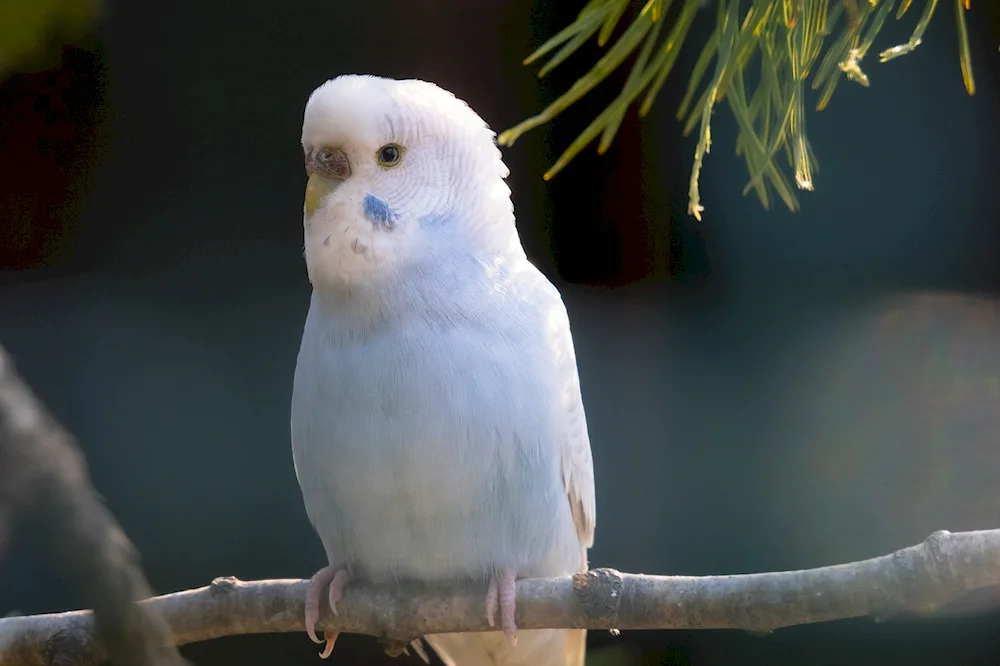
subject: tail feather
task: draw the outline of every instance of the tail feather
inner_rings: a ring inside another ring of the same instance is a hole
[[[518,632],[518,641],[515,647],[502,632],[449,634],[430,635],[426,638],[446,666],[584,666],[586,630],[547,629],[543,630],[524,630]]]

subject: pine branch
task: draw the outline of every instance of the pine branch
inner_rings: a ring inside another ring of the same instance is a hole
[[[725,100],[736,119],[739,133],[734,151],[745,158],[750,178],[742,193],[755,192],[766,210],[773,190],[791,211],[799,210],[798,200],[777,158],[784,156],[799,190],[813,190],[817,162],[807,137],[805,103],[807,81],[815,69],[811,89],[821,89],[815,109],[824,110],[842,76],[867,88],[870,81],[860,65],[894,7],[897,21],[909,11],[913,0],[716,0],[715,29],[703,46],[676,117],[685,122],[684,134],[699,130],[689,190],[689,213],[701,220],[699,177],[703,159],[711,148],[711,118],[716,104]],[[598,85],[637,50],[635,62],[622,91],[559,157],[543,178],[550,180],[599,135],[598,153],[607,151],[629,107],[643,95],[638,114],[645,117],[671,70],[699,11],[711,3],[704,0],[643,0],[638,15],[590,71],[540,113],[499,134],[498,143],[510,146],[523,134],[550,121]],[[538,75],[543,77],[596,34],[598,45],[604,47],[632,0],[589,0],[575,21],[539,47],[523,63],[528,64],[555,51]],[[961,73],[968,94],[975,92],[965,14],[972,0],[953,0],[959,36]],[[911,52],[918,46],[939,2],[927,0],[909,42],[880,52],[881,63]],[[714,58],[714,74],[702,89],[702,78]],[[665,23],[673,23],[663,39],[659,38]]]
[[[598,569],[563,578],[528,579],[517,582],[517,622],[520,629],[575,628],[614,630],[677,629],[740,629],[765,633],[781,627],[871,615],[878,619],[937,610],[973,591],[1000,586],[1000,529],[961,533],[935,532],[921,543],[884,556],[857,562],[799,571],[725,576],[649,576]],[[307,580],[240,581],[234,578],[220,578],[202,588],[161,596],[143,603],[155,608],[171,626],[173,643],[178,645],[238,634],[303,631],[303,609]],[[432,588],[409,585],[396,588],[374,587],[360,582],[349,585],[334,617],[324,606],[320,629],[375,635],[395,652],[422,635],[449,632],[489,631],[483,612],[484,591],[476,586]],[[86,611],[0,619],[0,666],[49,666],[53,664],[94,663],[105,654],[93,635],[92,616]]]

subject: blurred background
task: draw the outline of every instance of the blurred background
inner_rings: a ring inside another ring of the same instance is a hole
[[[630,114],[607,156],[589,149],[549,184],[542,173],[621,87],[627,67],[555,121],[505,150],[521,236],[529,256],[561,287],[570,312],[594,451],[600,520],[590,565],[661,574],[741,573],[821,566],[875,556],[918,542],[934,530],[1000,528],[1000,65],[987,2],[975,2],[969,15],[977,94],[963,91],[952,3],[944,3],[916,52],[888,64],[866,63],[872,88],[841,83],[827,112],[809,115],[809,133],[820,164],[815,193],[801,193],[802,212],[763,211],[755,197],[741,197],[746,166],[732,151],[736,127],[725,105],[714,114],[713,147],[701,176],[704,222],[685,215],[694,138],[684,138],[673,115],[713,13],[705,12],[647,121]],[[141,552],[146,573],[159,593],[200,586],[221,575],[255,578],[309,577],[324,557],[304,512],[291,461],[287,416],[292,374],[310,290],[302,260],[301,212],[304,177],[298,141],[305,98],[322,81],[348,71],[433,80],[469,102],[498,132],[543,108],[597,60],[593,44],[541,81],[520,60],[574,17],[581,3],[546,0],[386,0],[376,3],[306,0],[166,3],[66,0],[77,8],[0,87],[0,338],[37,394],[82,443],[97,487]],[[784,629],[764,637],[733,631],[590,633],[590,664],[787,665],[997,664],[1000,660],[1000,604],[988,600],[960,613],[879,623],[863,619]],[[78,608],[75,593],[46,556],[31,525],[23,525],[0,560],[0,612],[36,613]],[[183,653],[196,664],[319,664],[315,648],[303,634],[234,637],[188,646]],[[417,657],[389,660],[373,638],[343,636],[330,664],[419,664]],[[907,40],[920,7],[886,29],[877,49]],[[6,3],[6,13],[57,3]]]

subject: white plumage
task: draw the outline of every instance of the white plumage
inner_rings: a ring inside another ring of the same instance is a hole
[[[593,544],[595,505],[592,459],[568,318],[559,293],[526,258],[515,228],[506,169],[488,126],[464,103],[432,83],[350,75],[332,79],[315,90],[306,106],[302,138],[309,175],[304,218],[306,264],[314,288],[294,377],[290,428],[295,466],[308,514],[324,545],[330,564],[314,576],[307,605],[307,627],[321,587],[331,582],[331,600],[351,577],[377,582],[474,580],[482,583],[488,612],[498,610],[500,627],[513,636],[513,578],[566,575],[586,568],[586,549]],[[581,666],[586,632],[575,630],[520,631],[516,644],[499,632],[427,637],[446,663],[456,666]]]

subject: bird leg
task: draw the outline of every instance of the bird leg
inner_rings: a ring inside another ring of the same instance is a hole
[[[351,577],[346,569],[337,569],[332,566],[326,566],[315,573],[311,578],[307,590],[305,604],[305,626],[307,634],[313,642],[319,644],[325,642],[325,647],[319,656],[324,659],[330,656],[338,636],[340,632],[324,632],[324,640],[319,639],[315,632],[315,625],[319,618],[319,598],[324,588],[329,585],[328,596],[328,602],[333,613],[337,614],[336,604],[341,598],[344,587],[350,582]]]
[[[488,622],[491,627],[495,626],[495,618],[498,609],[500,613],[500,627],[513,644],[517,644],[517,629],[514,616],[515,612],[515,573],[510,570],[503,570],[499,575],[491,578],[485,600],[485,609]]]

